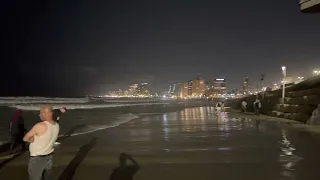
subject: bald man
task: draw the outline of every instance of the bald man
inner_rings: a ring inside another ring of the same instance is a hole
[[[59,124],[53,120],[52,115],[52,106],[43,106],[40,111],[39,116],[42,121],[33,126],[31,130],[24,136],[23,140],[30,143],[29,149],[30,153],[30,157],[28,166],[29,180],[37,180],[48,179],[52,170],[52,155],[54,150],[53,146],[58,137],[59,131]]]

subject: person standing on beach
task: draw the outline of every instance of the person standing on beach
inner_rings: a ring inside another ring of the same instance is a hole
[[[241,104],[241,110],[243,113],[246,112],[247,107],[247,103],[244,99]]]
[[[54,109],[53,112],[53,120],[57,122],[58,124],[61,118],[62,114],[66,113],[67,110],[66,107],[63,107],[59,109]],[[53,143],[56,145],[57,145],[61,144],[58,142]]]
[[[221,115],[221,105],[219,101],[216,105],[216,115],[219,116]]]
[[[260,113],[261,103],[259,99],[256,99],[256,101],[254,103],[255,115],[259,115]]]
[[[25,144],[23,140],[24,134],[26,130],[24,124],[24,120],[22,116],[23,111],[19,109],[15,112],[15,113],[11,120],[10,124],[10,128],[11,142],[10,149],[9,153],[12,154],[13,149],[17,144],[21,144],[21,150],[24,151],[25,149]]]
[[[221,112],[225,112],[225,106],[224,102],[221,102]]]
[[[56,140],[57,140],[59,132],[59,124],[53,120],[52,115],[52,106],[43,106],[40,111],[39,116],[42,121],[33,126],[31,130],[24,136],[23,140],[30,143],[29,149],[30,153],[30,157],[28,166],[29,180],[37,180],[48,179],[51,173],[52,169],[53,160],[52,159],[52,155],[54,150],[53,145]]]

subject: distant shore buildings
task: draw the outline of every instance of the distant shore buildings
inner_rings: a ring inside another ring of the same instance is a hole
[[[191,98],[199,98],[208,97],[212,98],[216,97],[220,95],[226,94],[226,84],[225,79],[219,78],[212,81],[205,81],[199,77],[193,80],[189,80],[188,82],[183,82],[179,84],[179,90],[178,97],[182,99]]]
[[[148,83],[141,83],[139,84],[134,84],[132,85],[126,90],[119,89],[118,91],[108,92],[108,94],[104,96],[109,97],[151,97],[150,91],[148,89]]]

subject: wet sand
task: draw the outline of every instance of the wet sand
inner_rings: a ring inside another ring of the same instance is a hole
[[[319,139],[296,129],[281,125],[282,124],[266,121],[255,121],[249,117],[245,117],[235,113],[230,113],[227,117],[217,118],[213,113],[213,107],[201,107],[197,108],[189,108],[175,112],[164,113],[153,115],[145,115],[140,118],[110,129],[99,131],[81,136],[69,137],[62,141],[55,151],[54,158],[53,179],[70,179],[79,180],[108,179],[112,171],[118,164],[117,160],[119,153],[124,152],[131,154],[141,166],[140,171],[136,174],[135,179],[140,180],[180,179],[191,180],[224,179],[228,180],[235,179],[259,180],[300,179],[319,179],[318,168],[320,161],[318,154],[320,150],[320,143]],[[28,154],[26,153],[6,164],[0,170],[0,179],[27,179],[27,168]]]

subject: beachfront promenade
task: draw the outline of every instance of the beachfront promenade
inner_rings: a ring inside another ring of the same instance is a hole
[[[134,178],[139,180],[188,179],[246,179],[250,180],[263,179],[267,180],[292,178],[299,179],[320,179],[317,168],[320,164],[320,159],[317,154],[320,149],[320,145],[317,133],[305,130],[309,128],[295,121],[271,118],[266,116],[255,117],[250,114],[244,114],[237,112],[231,112],[218,119],[214,114],[213,107],[198,107],[196,108],[188,108],[181,111],[154,115],[147,115],[116,127],[83,135],[70,137],[66,136],[56,148],[54,156],[54,162],[52,178],[61,180],[66,179],[83,180],[92,179],[108,179],[113,169],[118,166],[118,157],[121,152],[130,153],[140,165],[140,169]],[[28,154],[27,152],[11,160],[2,159],[0,166],[0,179],[27,179],[27,170]]]

